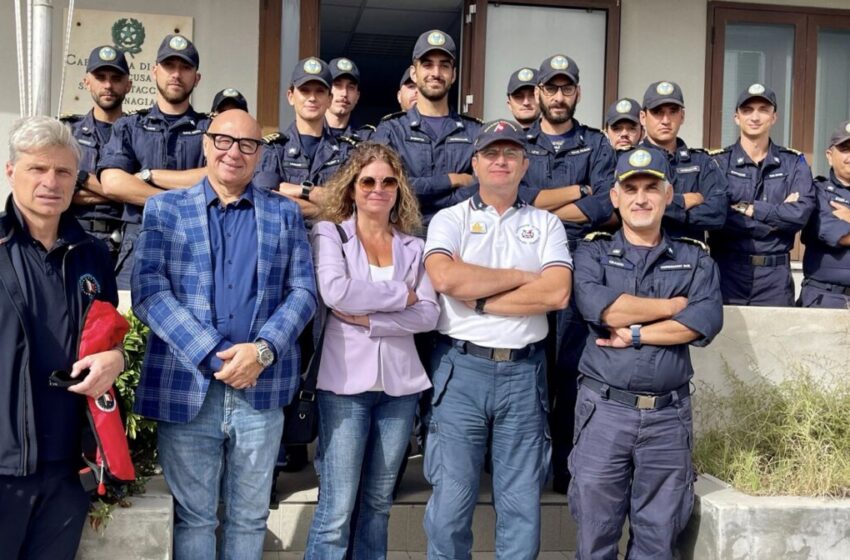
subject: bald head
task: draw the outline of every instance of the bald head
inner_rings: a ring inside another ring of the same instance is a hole
[[[204,139],[204,151],[207,161],[207,176],[214,189],[226,201],[229,197],[222,194],[225,192],[239,196],[250,182],[262,151],[261,127],[253,117],[241,109],[232,109],[220,114],[213,119]]]

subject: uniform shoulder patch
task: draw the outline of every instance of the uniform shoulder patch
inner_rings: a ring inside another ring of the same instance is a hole
[[[356,130],[368,130],[372,132],[376,131],[376,127],[373,125],[369,124],[365,124],[361,126]]]
[[[349,144],[353,146],[357,146],[360,141],[348,136],[340,136],[337,138],[338,142],[343,142]]]
[[[588,241],[609,240],[613,238],[613,236],[611,233],[603,231],[595,231],[591,232],[584,236],[583,240]]]
[[[82,119],[83,115],[71,113],[64,113],[59,115],[59,120],[63,122],[75,122]]]
[[[709,247],[702,241],[695,239],[687,237],[679,237],[674,240],[679,241],[700,247],[703,250],[707,252],[709,251]]]
[[[709,154],[709,151],[703,148],[688,147],[688,151],[691,153],[700,153]]]
[[[788,147],[780,147],[780,151],[782,151],[794,154],[798,156],[802,156],[804,154],[803,153],[795,149]]]
[[[596,134],[604,135],[604,132],[600,129],[585,125],[583,125],[587,132],[593,133]]]
[[[461,119],[474,122],[480,125],[486,124],[484,122],[484,121],[476,117],[466,114],[460,114]]]
[[[263,140],[267,143],[277,143],[277,141],[281,138],[281,134],[278,132],[274,132],[263,136]]]
[[[399,118],[407,114],[406,113],[405,111],[397,111],[399,112],[391,113],[386,115],[380,119],[380,122],[383,122]]]
[[[709,155],[713,156],[721,154],[726,152],[729,150],[726,148],[714,148],[712,149],[708,149],[707,152]]]

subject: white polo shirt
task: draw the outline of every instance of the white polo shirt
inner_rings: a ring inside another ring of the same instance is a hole
[[[551,213],[526,204],[519,199],[502,216],[476,196],[438,212],[430,222],[425,248],[425,259],[433,253],[458,254],[464,262],[490,268],[515,268],[536,273],[552,266],[572,267],[565,231],[559,219]],[[441,313],[437,329],[442,334],[486,347],[516,349],[544,339],[549,328],[545,314],[522,316],[479,315],[459,300],[440,293]]]

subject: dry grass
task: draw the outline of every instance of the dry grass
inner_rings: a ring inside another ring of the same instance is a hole
[[[727,368],[726,373],[729,391],[724,395],[702,386],[694,401],[704,430],[695,443],[694,460],[698,471],[711,474],[744,492],[756,495],[784,495],[850,497],[850,376],[843,374],[828,380],[816,380],[804,366],[796,366],[781,384],[776,385],[756,375],[756,382],[745,382]]]

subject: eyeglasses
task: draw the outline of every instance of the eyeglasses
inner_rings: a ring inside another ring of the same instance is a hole
[[[503,148],[501,149],[493,147],[488,147],[478,152],[480,156],[488,160],[495,160],[502,156],[505,160],[512,161],[520,160],[523,157],[524,151],[518,148]]]
[[[554,96],[559,90],[566,98],[575,94],[577,90],[577,86],[573,84],[558,85],[550,84],[544,84],[539,86],[543,93],[548,97]]]
[[[358,184],[364,191],[371,192],[375,189],[379,181],[377,178],[369,176],[363,176],[358,179]],[[383,189],[388,191],[395,190],[399,187],[399,181],[397,177],[388,176],[380,179],[380,183]]]
[[[263,141],[251,138],[238,138],[226,134],[216,133],[205,133],[212,141],[216,149],[227,152],[236,141],[239,151],[243,154],[248,155],[252,155],[256,153]]]

